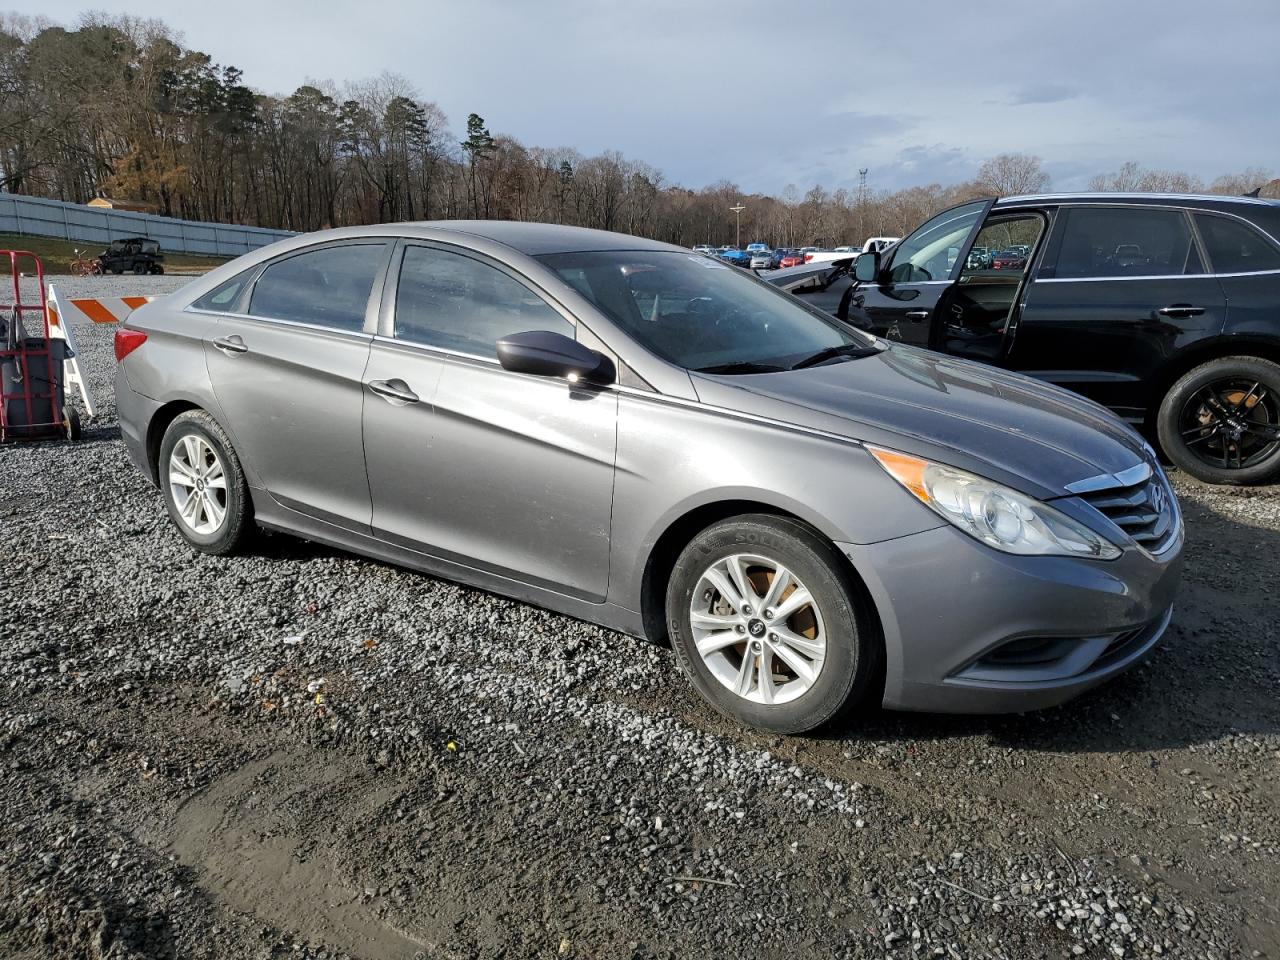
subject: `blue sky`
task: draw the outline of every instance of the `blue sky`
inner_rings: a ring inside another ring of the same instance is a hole
[[[183,33],[186,43],[243,69],[248,83],[269,93],[288,93],[308,79],[360,79],[388,71],[403,75],[444,110],[457,131],[472,110],[484,116],[491,129],[542,146],[572,146],[588,154],[612,148],[662,169],[668,181],[695,187],[726,178],[753,192],[855,185],[862,166],[876,189],[968,179],[984,158],[1003,151],[1041,155],[1059,189],[1081,189],[1093,173],[1113,170],[1129,159],[1157,169],[1183,169],[1206,178],[1256,165],[1280,173],[1280,4],[1272,0],[1221,0],[1213,4],[1168,0],[1021,0],[1015,4],[916,2],[664,0],[401,0],[352,4],[321,0],[190,4],[135,0],[127,5],[95,4],[99,9],[161,18]],[[10,8],[70,24],[85,7],[81,3],[46,0]]]

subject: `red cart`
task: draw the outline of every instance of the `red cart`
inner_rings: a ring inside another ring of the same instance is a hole
[[[28,251],[0,250],[0,271],[7,262],[12,288],[12,302],[0,305],[0,442],[55,438],[80,439],[79,415],[64,405],[63,369],[67,351],[67,341],[50,336],[43,268],[38,258]],[[38,293],[24,301],[22,289],[24,269],[28,286],[34,280]]]

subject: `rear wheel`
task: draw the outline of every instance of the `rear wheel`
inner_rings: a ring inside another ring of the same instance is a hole
[[[252,528],[251,505],[243,470],[224,431],[208,413],[196,410],[182,413],[167,428],[161,443],[157,472],[169,514],[183,537],[201,552],[223,555],[235,552]]]
[[[139,276],[144,275],[148,272],[148,266],[145,262],[139,261],[134,264],[133,269],[134,274]]]
[[[821,726],[866,697],[879,668],[879,644],[862,616],[836,549],[797,521],[764,515],[750,515],[719,522],[698,535],[678,557],[668,585],[666,601],[668,628],[682,667],[699,693],[720,712],[751,726],[781,733],[798,733]]]
[[[1174,384],[1162,402],[1157,419],[1159,439],[1166,455],[1185,472],[1208,483],[1242,484],[1263,483],[1280,479],[1280,365],[1260,358],[1243,356],[1215,359],[1191,370]]]
[[[69,442],[78,442],[82,436],[82,426],[78,413],[75,409],[67,408],[64,411],[64,431]]]

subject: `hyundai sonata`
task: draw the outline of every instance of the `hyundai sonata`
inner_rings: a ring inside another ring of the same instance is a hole
[[[1021,376],[870,337],[741,271],[681,248],[607,232],[525,223],[455,222],[351,228],[297,237],[247,255],[134,312],[116,334],[118,406],[124,442],[140,469],[159,487],[176,528],[198,551],[235,552],[256,524],[495,591],[639,636],[669,639],[690,681],[714,708],[755,726],[785,733],[812,729],[860,702],[921,711],[1020,711],[1059,703],[1138,662],[1158,641],[1170,619],[1184,539],[1177,505],[1152,451],[1132,430],[1091,401]]]

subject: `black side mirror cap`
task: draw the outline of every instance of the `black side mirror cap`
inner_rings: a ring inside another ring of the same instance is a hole
[[[504,369],[538,376],[561,377],[574,382],[586,382],[598,385],[613,384],[617,379],[616,367],[609,357],[559,333],[539,330],[513,334],[499,339],[496,344],[498,360]]]
[[[861,282],[874,282],[878,279],[880,272],[880,254],[875,251],[866,251],[859,255],[853,264],[853,272],[855,279]]]

